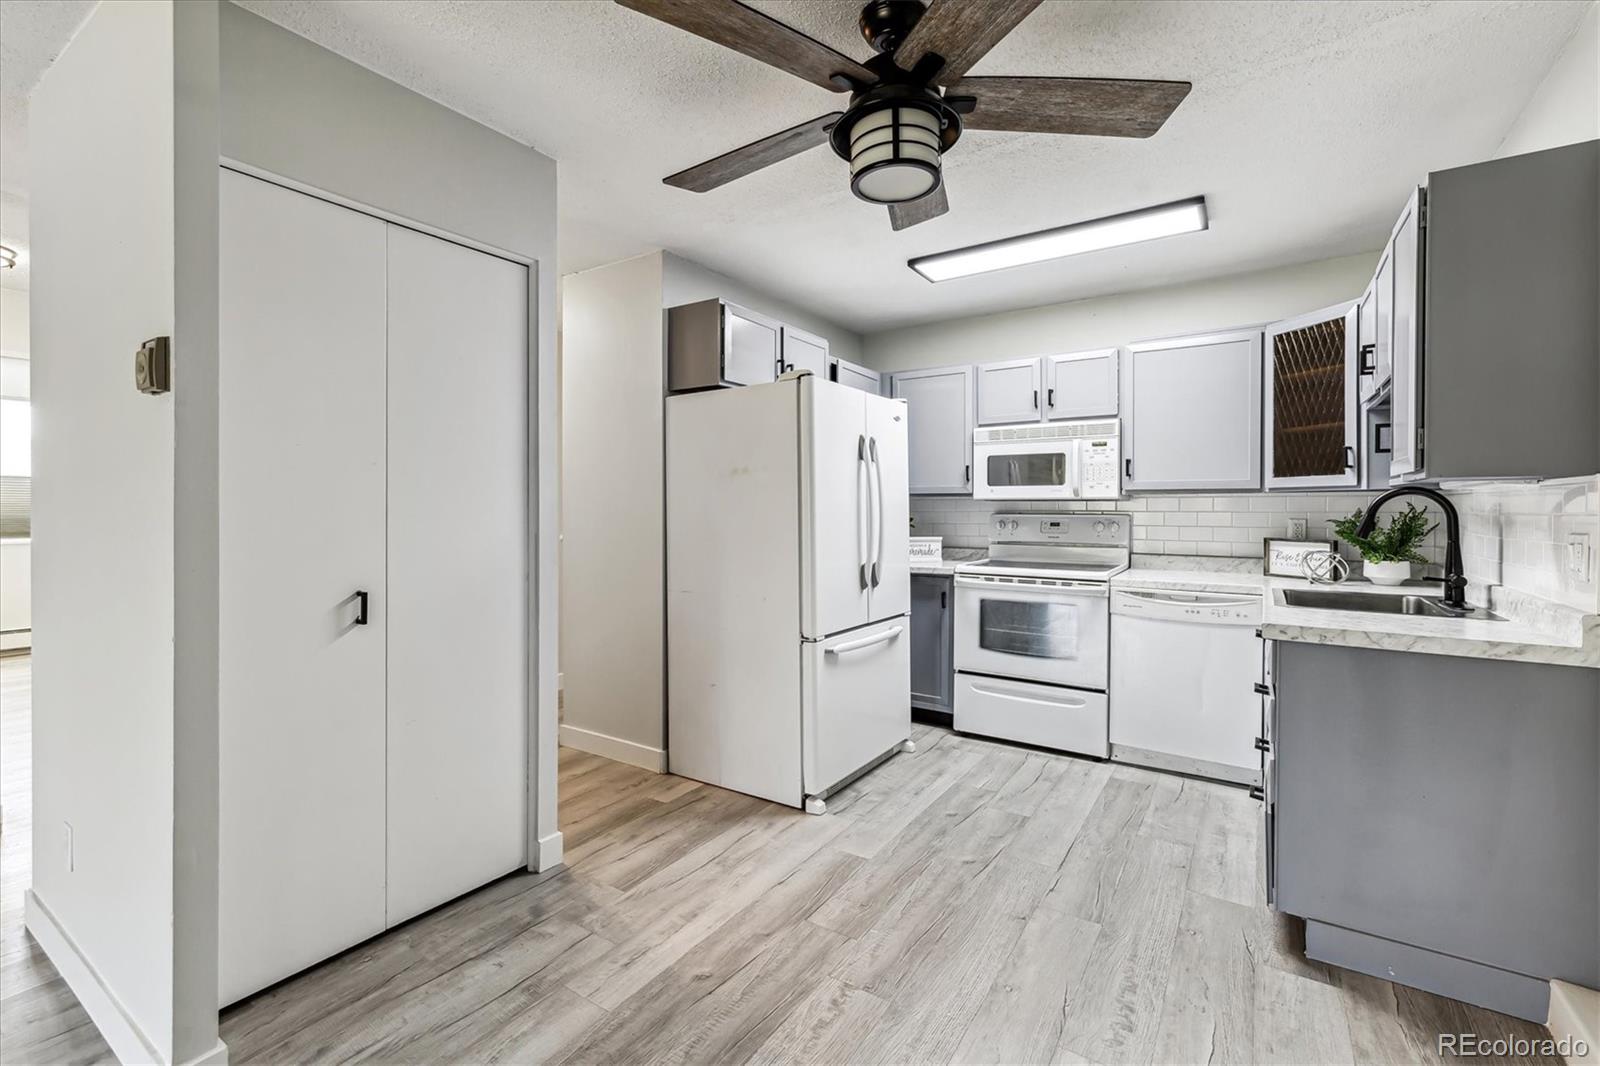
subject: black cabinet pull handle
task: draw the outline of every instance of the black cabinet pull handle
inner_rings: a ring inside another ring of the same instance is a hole
[[[971,468],[970,463],[965,468],[965,482],[970,484],[972,479]]]
[[[1265,794],[1263,788],[1259,786],[1251,786],[1248,792],[1249,798],[1259,801],[1264,801]]]
[[[941,589],[941,608],[942,610],[947,608],[947,592]]]
[[[1047,406],[1053,409],[1055,405],[1054,402],[1054,389],[1050,387],[1047,391]]]
[[[1039,408],[1039,390],[1035,389],[1033,392],[1033,406],[1037,411]]]
[[[1375,343],[1360,346],[1358,354],[1358,374],[1364,376],[1375,374],[1376,365],[1375,356]]]
[[[1255,749],[1262,752],[1266,752],[1270,751],[1270,744],[1264,737],[1257,737],[1254,741],[1254,745]]]
[[[359,590],[355,593],[358,605],[357,615],[354,624],[363,626],[368,624],[368,618],[369,596],[368,592],[363,590]]]
[[[1132,475],[1132,461],[1130,457],[1124,461],[1124,476],[1131,479]]]
[[[1349,445],[1345,445],[1346,461],[1346,469],[1354,470],[1356,466],[1354,448]]]
[[[1254,692],[1263,696],[1270,696],[1271,694],[1270,689],[1263,683],[1254,683]]]

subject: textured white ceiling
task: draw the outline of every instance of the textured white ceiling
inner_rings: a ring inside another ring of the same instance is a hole
[[[602,0],[551,0],[539,3],[246,0],[241,5],[556,158],[560,164],[560,268],[570,272],[661,246],[785,296],[858,330],[1065,300],[1373,249],[1381,242],[1410,185],[1431,170],[1473,161],[1491,153],[1577,24],[1586,4],[1545,2],[1045,2],[971,73],[1187,79],[1195,88],[1160,133],[1145,141],[968,132],[945,160],[951,214],[899,234],[890,231],[884,212],[850,195],[843,163],[822,147],[704,195],[661,186],[664,175],[842,105],[845,98]],[[1197,194],[1208,196],[1213,226],[1210,232],[931,286],[904,266],[909,257]],[[871,54],[855,29],[858,0],[757,0],[756,7],[850,55]]]

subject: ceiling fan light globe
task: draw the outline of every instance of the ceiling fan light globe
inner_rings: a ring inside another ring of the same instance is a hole
[[[874,109],[857,119],[850,131],[851,187],[856,196],[869,202],[880,204],[903,203],[918,199],[933,191],[940,184],[941,116],[919,107],[903,106]]]

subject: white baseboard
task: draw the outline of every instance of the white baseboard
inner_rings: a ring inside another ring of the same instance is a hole
[[[187,1060],[182,1066],[228,1066],[228,1050],[226,1044],[219,1038],[214,1047],[201,1055]]]
[[[564,859],[564,838],[562,832],[558,831],[538,839],[534,859],[533,872],[542,872],[553,868],[562,864]]]
[[[103,1039],[121,1063],[149,1063],[162,1061],[153,1044],[111,989],[106,985],[90,960],[83,954],[46,905],[29,888],[25,898],[25,927],[43,949],[98,1029]]]
[[[658,773],[665,773],[667,769],[667,752],[663,749],[651,747],[601,733],[584,729],[568,724],[562,724],[560,728],[560,741],[561,745],[646,769]]]
[[[1585,1045],[1586,1053],[1581,1056],[1567,1055],[1568,1066],[1593,1066],[1600,1063],[1600,991],[1557,980],[1551,982],[1550,1012],[1547,1027],[1554,1039],[1570,1038],[1575,1049],[1578,1040]]]

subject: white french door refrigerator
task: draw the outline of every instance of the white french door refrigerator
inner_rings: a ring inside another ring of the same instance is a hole
[[[821,813],[824,796],[906,743],[910,732],[908,506],[906,404],[805,375],[771,384],[672,396],[666,400],[668,762],[672,773]]]

